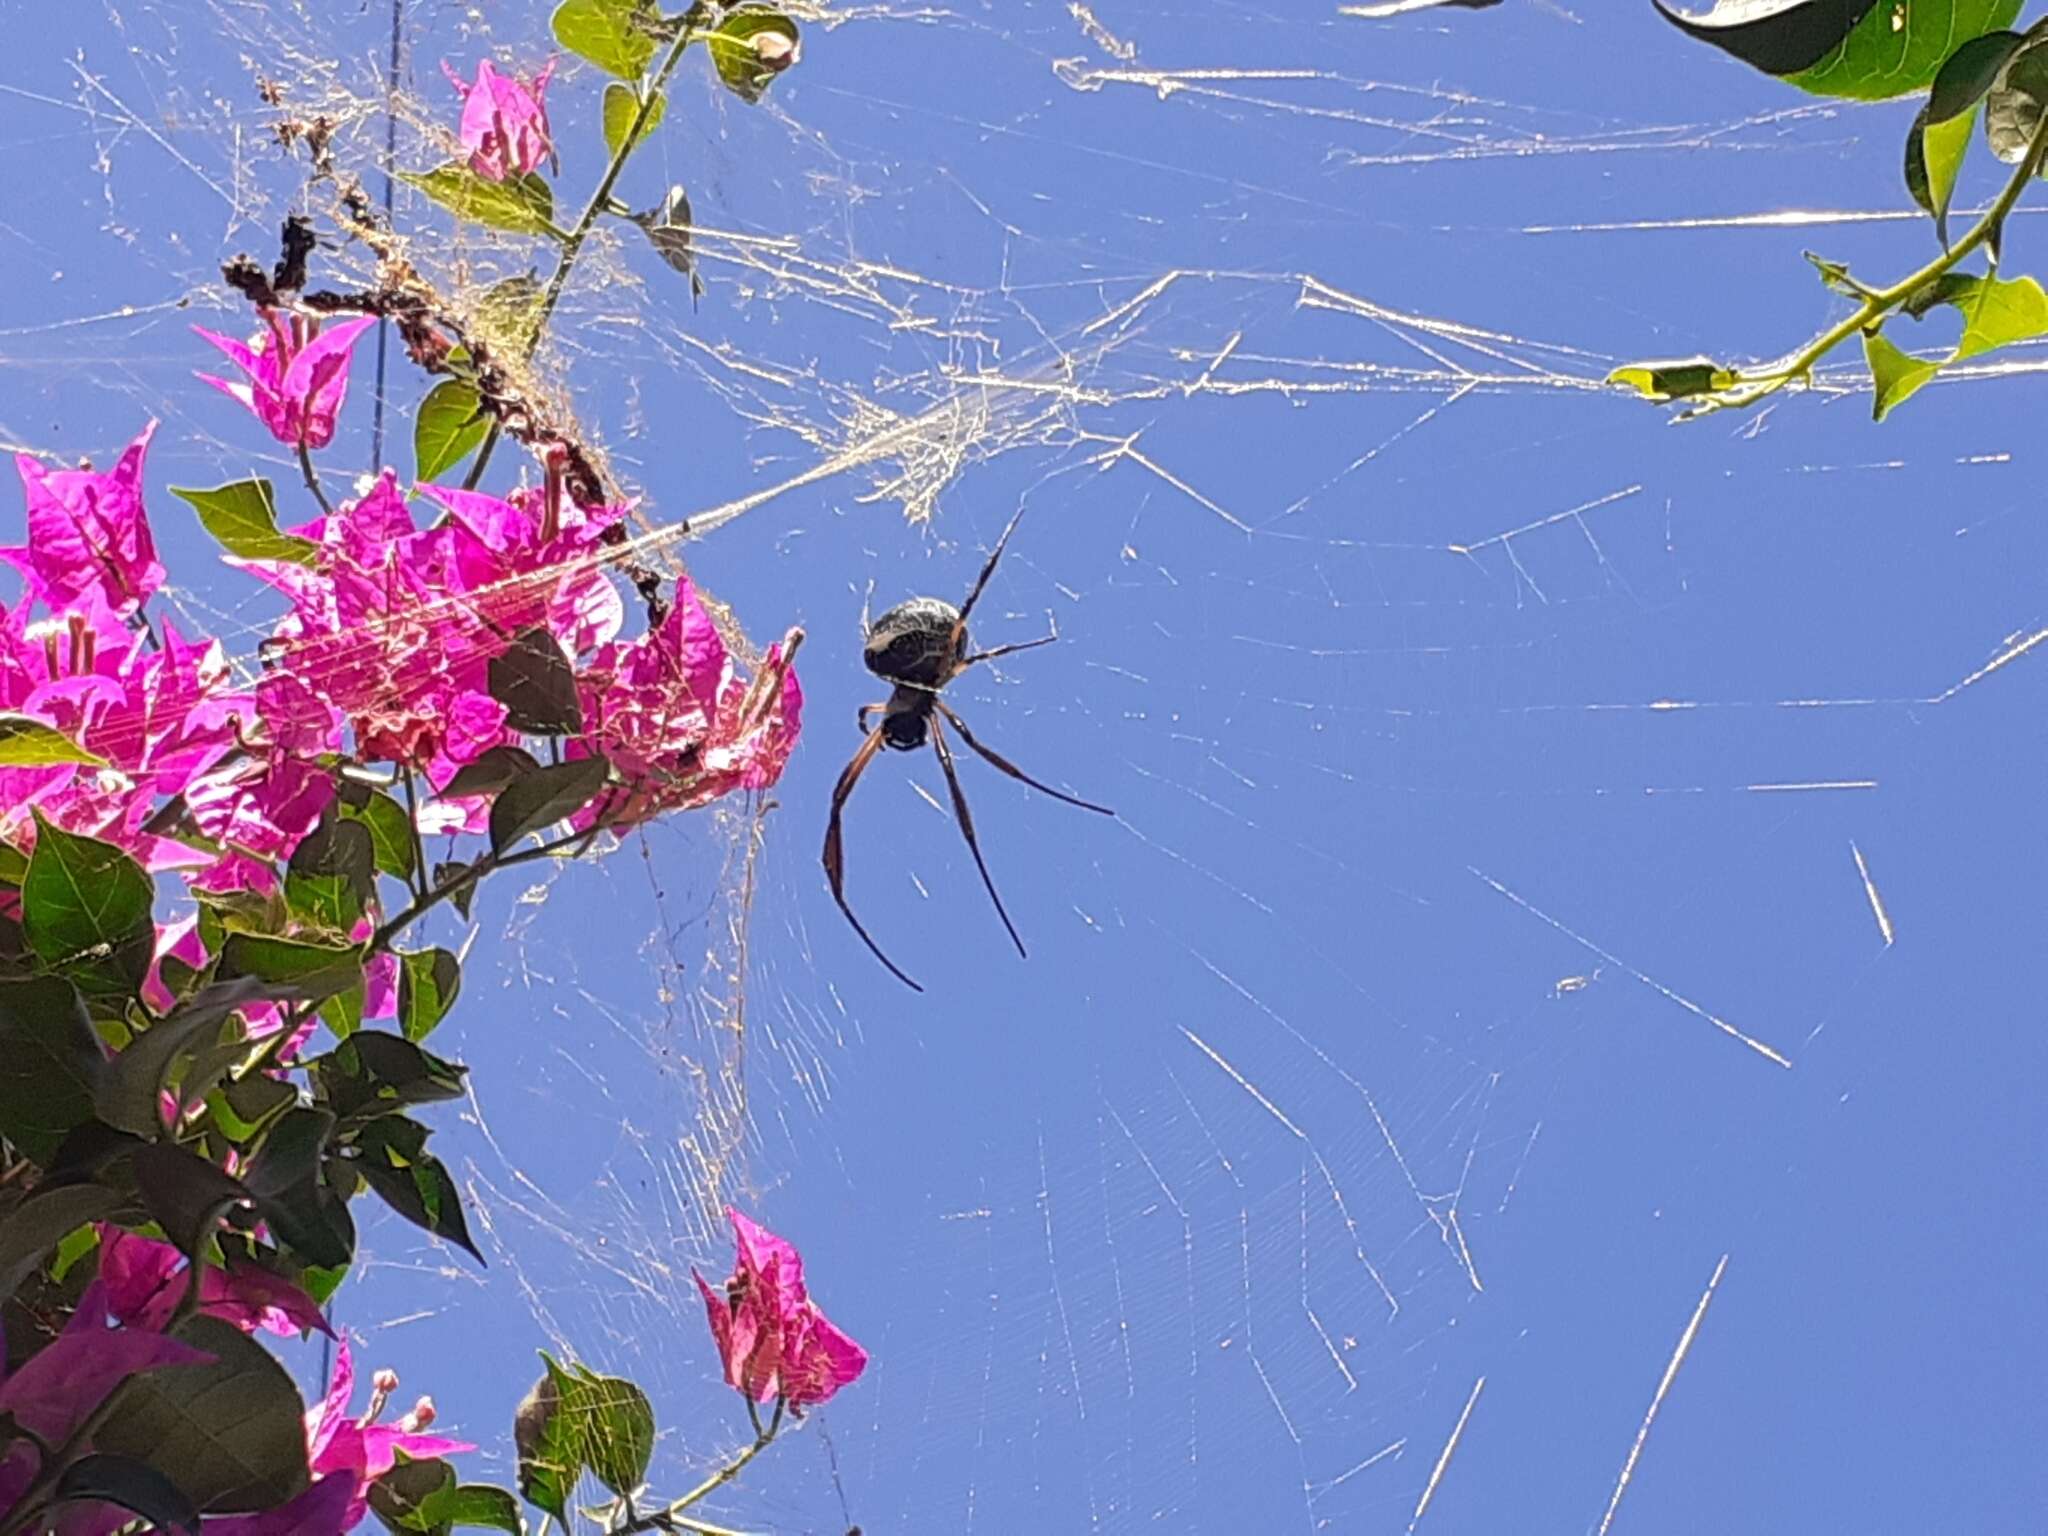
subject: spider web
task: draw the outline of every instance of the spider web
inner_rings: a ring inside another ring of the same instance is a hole
[[[439,1045],[472,1067],[473,1099],[436,1145],[462,1169],[489,1270],[373,1220],[341,1316],[508,1473],[507,1421],[541,1344],[640,1380],[665,1426],[653,1481],[672,1494],[743,1444],[688,1274],[723,1270],[722,1203],[737,1199],[804,1246],[820,1299],[876,1356],[868,1378],[754,1465],[706,1517],[749,1530],[1504,1529],[1680,1522],[1726,1449],[1677,1368],[1715,1345],[1708,1300],[1794,1241],[1769,1216],[1804,1197],[1787,1161],[1854,1090],[1897,1076],[1859,1051],[1898,937],[1888,868],[1944,869],[1900,819],[1961,815],[1922,734],[2017,680],[2044,630],[2017,522],[2021,385],[1931,391],[1924,422],[1868,433],[1849,368],[1763,413],[1675,433],[1598,385],[1624,355],[1775,350],[1813,325],[1800,245],[1903,271],[1890,116],[1797,104],[1655,30],[1548,7],[1379,19],[1248,4],[884,4],[807,11],[804,64],[749,109],[690,67],[626,185],[636,208],[679,181],[694,202],[703,305],[622,226],[602,226],[539,369],[640,499],[639,552],[688,569],[750,634],[805,623],[806,746],[771,801],[683,818],[476,906],[462,1006]],[[337,160],[366,179],[444,158],[451,107],[436,61],[546,54],[540,9],[402,3],[399,90],[387,93],[388,11],[161,0],[33,21],[0,80],[0,148],[49,182],[5,215],[2,439],[43,455],[101,454],[159,414],[151,487],[177,611],[250,663],[273,612],[207,556],[155,485],[296,473],[185,373],[206,362],[186,323],[241,329],[216,270],[312,199],[255,86],[334,124]],[[1063,636],[949,694],[985,738],[1047,781],[1118,807],[1105,826],[965,764],[984,845],[1033,956],[1014,962],[922,759],[879,761],[848,809],[848,894],[928,996],[901,994],[847,932],[816,874],[826,794],[855,739],[860,611],[920,592],[956,601],[1015,507],[1024,521],[976,619],[981,642]],[[524,243],[459,231],[398,189],[412,259],[458,304],[538,258]],[[554,88],[566,204],[595,176],[597,80],[569,69]],[[383,458],[403,466],[419,380],[392,349]],[[370,463],[367,353],[338,462]],[[1655,47],[1670,72],[1644,80],[1621,61]],[[1899,524],[1859,533],[1878,487]],[[2039,371],[2028,348],[1975,376]]]

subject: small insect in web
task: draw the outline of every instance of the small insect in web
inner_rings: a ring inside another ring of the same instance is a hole
[[[924,989],[888,958],[854,914],[843,893],[842,812],[858,780],[883,746],[909,752],[931,742],[946,778],[955,815],[989,895],[1021,957],[1026,949],[998,894],[979,845],[944,728],[949,724],[972,751],[1003,773],[1067,804],[1108,816],[1115,812],[1044,785],[977,739],[959,714],[942,700],[941,690],[973,665],[1051,643],[1058,634],[969,653],[967,623],[1022,515],[1021,508],[1005,529],[961,607],[930,597],[913,598],[885,612],[866,629],[863,658],[869,670],[893,686],[888,701],[861,706],[856,719],[866,739],[840,776],[833,793],[822,859],[833,896],[858,935],[890,972],[914,990]],[[879,712],[881,721],[870,731],[869,715]]]

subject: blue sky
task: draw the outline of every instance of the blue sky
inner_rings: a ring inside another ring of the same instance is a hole
[[[681,181],[706,227],[702,308],[639,246],[622,242],[570,295],[558,355],[579,408],[656,525],[730,506],[894,427],[902,452],[778,494],[679,551],[761,640],[803,623],[806,738],[769,811],[747,937],[744,1201],[806,1251],[816,1294],[876,1356],[868,1378],[752,1469],[714,1518],[756,1531],[1406,1530],[1462,1417],[1418,1530],[1596,1530],[1672,1354],[1725,1255],[1718,1284],[1614,1515],[1614,1531],[2029,1530],[2041,1519],[2039,1133],[2043,688],[2039,445],[2034,373],[1932,387],[1879,428],[1859,394],[1809,394],[1683,427],[1590,383],[1628,357],[1776,354],[1837,313],[1799,253],[1810,247],[1888,281],[1934,251],[1897,178],[1909,106],[1812,103],[1681,37],[1643,6],[1513,5],[1374,23],[1320,8],[1102,0],[1092,35],[1064,4],[847,7],[757,112],[716,91],[695,60],[624,196],[641,207]],[[737,880],[732,829],[705,815],[531,887],[487,890],[445,1050],[472,1066],[476,1107],[439,1131],[477,1209],[490,1269],[375,1220],[340,1316],[509,1476],[509,1413],[546,1345],[642,1380],[666,1428],[656,1476],[675,1490],[742,1440],[687,1275],[725,1264],[698,1154],[734,1035],[710,970]],[[233,320],[213,273],[223,254],[270,251],[295,173],[268,142],[251,68],[339,117],[344,160],[370,168],[387,11],[305,20],[162,2],[18,16],[0,79],[0,150],[23,177],[0,221],[0,441],[51,456],[106,455],[157,415],[150,499],[183,608],[249,657],[270,616],[160,487],[290,472],[230,404],[188,380],[210,357],[186,325]],[[982,736],[1038,776],[1119,811],[1107,823],[963,763],[985,851],[1032,955],[1019,962],[981,892],[928,756],[877,762],[848,811],[848,890],[873,933],[928,989],[900,989],[837,916],[817,865],[830,784],[854,747],[862,599],[960,595],[1016,508],[1025,516],[975,625],[982,642],[1062,635],[950,696]],[[436,61],[546,56],[541,7],[410,5],[400,163],[432,163],[417,127],[455,116]],[[424,268],[461,284],[537,261],[412,208]],[[552,99],[571,206],[599,169],[591,72],[565,68]],[[368,468],[370,377],[361,365],[336,463]],[[419,379],[394,365],[389,389],[400,468]],[[2018,217],[2008,260],[2036,266],[2037,221]]]

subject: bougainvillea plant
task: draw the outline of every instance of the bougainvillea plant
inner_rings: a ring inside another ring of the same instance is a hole
[[[408,179],[458,218],[554,247],[554,269],[513,342],[486,340],[406,265],[393,230],[332,168],[318,133],[284,133],[340,191],[335,218],[381,258],[377,284],[353,295],[308,289],[309,221],[293,218],[274,272],[239,257],[223,274],[254,309],[243,327],[199,332],[241,377],[198,376],[240,403],[299,460],[309,505],[290,518],[268,479],[174,489],[240,572],[274,591],[282,615],[250,658],[179,630],[153,601],[167,578],[151,527],[150,422],[107,470],[19,459],[26,539],[0,553],[20,577],[0,616],[0,1536],[95,1536],[145,1528],[226,1536],[338,1536],[373,1515],[393,1531],[524,1530],[521,1497],[564,1531],[591,1517],[613,1532],[700,1530],[687,1515],[795,1420],[861,1374],[866,1355],[808,1299],[796,1250],[734,1211],[741,1260],[712,1308],[710,1345],[742,1398],[753,1438],[729,1464],[681,1499],[648,1496],[653,1407],[633,1383],[553,1361],[517,1414],[518,1491],[460,1480],[448,1458],[473,1447],[432,1433],[432,1400],[385,1420],[397,1377],[381,1370],[358,1411],[348,1339],[337,1338],[327,1393],[311,1407],[263,1340],[329,1332],[324,1307],[355,1258],[355,1201],[370,1198],[479,1260],[456,1179],[431,1149],[431,1106],[464,1094],[466,1068],[427,1047],[458,999],[458,956],[416,936],[426,918],[467,913],[477,885],[502,868],[584,853],[608,833],[775,784],[801,730],[795,629],[747,669],[685,577],[668,585],[632,563],[627,506],[552,412],[515,386],[598,219],[630,220],[695,284],[686,226],[627,211],[614,192],[687,50],[700,45],[725,87],[752,102],[799,57],[796,24],[768,6],[699,4],[668,18],[644,0],[566,0],[552,23],[560,46],[606,73],[603,171],[579,221],[558,228],[548,179],[559,155],[542,97],[556,63],[458,73],[457,157]],[[416,414],[414,477],[386,469],[349,498],[329,498],[316,459],[345,420],[353,347],[381,318],[436,381]],[[530,455],[521,485],[481,488],[493,447],[507,436]],[[594,1513],[570,1502],[586,1473],[611,1493]],[[637,590],[645,622],[631,620],[619,576]]]
[[[1907,195],[1929,216],[1938,254],[1894,282],[1870,284],[1840,262],[1807,252],[1822,284],[1845,302],[1847,312],[1792,351],[1769,363],[1734,365],[1708,358],[1632,363],[1613,371],[1608,380],[1656,402],[1685,401],[1687,415],[1754,405],[1789,386],[1808,384],[1817,365],[1851,338],[1860,338],[1873,385],[1873,415],[1879,420],[1946,369],[2048,331],[2048,295],[2032,275],[2006,276],[2003,260],[2007,219],[2031,182],[2048,169],[2048,16],[2013,31],[2023,0],[1720,0],[1705,15],[1685,15],[1655,0],[1661,13],[1687,34],[1812,95],[1867,101],[1924,98],[1903,133],[1902,177]],[[2013,169],[1981,214],[1959,233],[1949,226],[1952,201],[1980,124],[1990,154]],[[1961,321],[1953,343],[1915,353],[1900,345],[1901,318],[1915,322],[1950,309]],[[1982,268],[1967,267],[1982,252]]]

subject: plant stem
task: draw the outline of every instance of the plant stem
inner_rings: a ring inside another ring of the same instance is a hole
[[[757,1413],[750,1399],[748,1406],[757,1428],[756,1438],[722,1467],[694,1489],[655,1512],[638,1518],[618,1530],[614,1536],[636,1536],[640,1533],[671,1528],[684,1511],[734,1479],[756,1455],[775,1440],[784,1419],[784,1401],[778,1397],[773,1414],[765,1427],[760,1426]]]
[[[322,510],[323,514],[332,515],[333,508],[325,494],[310,455],[310,451],[305,439],[301,436],[297,452],[305,484]]]
[[[1889,287],[1866,291],[1862,303],[1848,317],[1818,334],[1807,344],[1765,372],[1745,375],[1737,371],[1736,380],[1722,396],[1721,405],[1747,408],[1795,381],[1809,377],[1813,366],[1845,340],[1889,314],[1919,290],[1952,270],[1958,263],[1994,237],[2048,155],[2048,114],[2044,114],[2011,178],[1995,200],[1964,237],[1938,257]]]
[[[416,788],[412,769],[408,765],[401,771],[413,865],[413,874],[408,884],[416,899],[426,893],[429,875],[422,838],[417,825],[417,803]]]
[[[651,88],[642,95],[635,116],[579,219],[564,238],[557,264],[548,282],[526,338],[524,352],[527,359],[532,357],[563,293],[568,278],[594,225],[602,214],[610,210],[614,188],[670,78],[697,31],[693,20],[686,21],[653,79]],[[502,424],[494,418],[463,485],[473,490],[479,483],[502,432]]]
[[[430,889],[376,930],[368,945],[370,952],[382,951],[401,932],[440,903],[491,873],[555,855],[580,843],[586,843],[604,828],[599,824],[585,831],[573,832],[533,848],[505,856],[487,854],[439,886]]]

